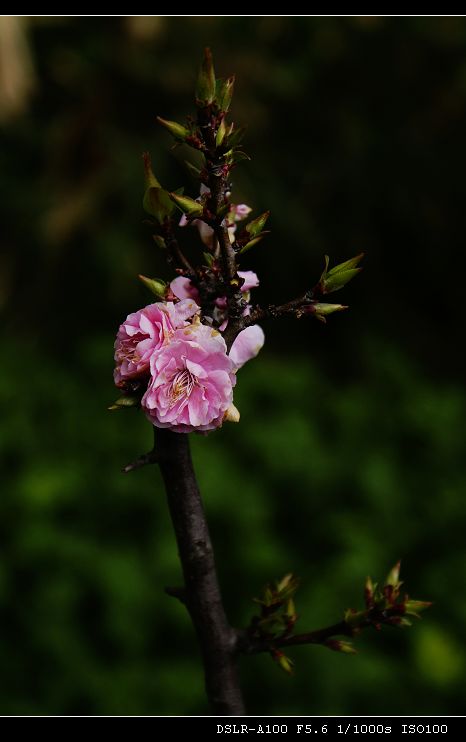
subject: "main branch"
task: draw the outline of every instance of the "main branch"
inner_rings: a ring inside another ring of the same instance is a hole
[[[214,713],[221,715],[240,715],[245,713],[240,687],[236,663],[236,631],[229,625],[224,609],[215,567],[214,555],[202,502],[193,467],[190,450],[189,435],[174,433],[168,430],[154,428],[158,461],[165,485],[169,508],[175,531],[185,584],[184,598],[198,637],[203,661],[207,694]]]

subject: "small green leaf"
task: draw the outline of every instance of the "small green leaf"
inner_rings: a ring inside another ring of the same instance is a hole
[[[160,249],[166,249],[166,243],[164,239],[164,238],[159,235],[153,235],[153,238],[155,242]]]
[[[270,214],[270,210],[262,214],[248,224],[247,224],[245,228],[248,234],[253,238],[260,234],[262,232]]]
[[[218,128],[216,136],[216,146],[219,147],[222,143],[224,139],[226,131],[226,127],[224,118],[222,120]]]
[[[213,255],[209,253],[205,252],[203,252],[203,256],[206,264],[208,267],[211,267],[215,259]]]
[[[159,187],[150,187],[146,189],[143,200],[143,207],[146,212],[155,218],[158,223],[161,224],[173,213],[174,206],[168,192]]]
[[[144,174],[145,189],[152,187],[161,188],[160,184],[153,173],[150,154],[147,152],[143,152]]]
[[[189,197],[178,194],[174,192],[169,194],[169,196],[173,202],[177,205],[180,210],[187,215],[192,216],[200,216],[203,212],[204,209],[201,203]]]
[[[216,81],[216,98],[218,107],[222,112],[226,113],[229,109],[232,99],[235,80],[234,75],[225,80],[220,79]]]
[[[210,104],[215,100],[216,88],[216,81],[212,55],[209,48],[205,48],[204,55],[199,74],[196,87],[196,103],[203,108]]]
[[[404,604],[406,614],[411,615],[415,617],[419,617],[419,613],[427,609],[432,606],[432,602],[415,600],[408,599]]]
[[[253,239],[249,241],[244,245],[243,245],[239,251],[239,254],[243,254],[249,250],[262,240],[269,232],[265,231],[263,232]]]
[[[364,253],[361,253],[356,256],[336,266],[329,271],[328,275],[333,275],[340,272],[356,268],[361,261],[364,256]]]
[[[390,571],[385,581],[385,586],[391,586],[397,588],[401,584],[399,581],[401,562],[402,561],[398,561]]]
[[[197,167],[192,163],[188,161],[184,161],[191,175],[195,177],[195,178],[199,178],[199,177],[201,173],[201,169]]]
[[[228,145],[231,149],[238,145],[242,140],[246,131],[245,127],[234,128],[227,136],[228,138]]]
[[[282,669],[288,674],[292,674],[293,672],[294,662],[284,654],[280,652],[276,654],[275,658],[278,663]]]
[[[117,399],[112,405],[107,408],[110,410],[115,410],[119,409],[132,407],[139,406],[140,402],[140,398],[135,396],[126,395]]]
[[[323,294],[331,293],[340,290],[363,269],[356,267],[363,258],[364,252],[342,263],[328,271],[329,259],[327,255],[325,257],[325,267],[319,282],[320,289]]]
[[[169,131],[177,140],[182,141],[186,140],[190,133],[188,129],[182,125],[176,122],[167,120],[157,116],[157,121]]]

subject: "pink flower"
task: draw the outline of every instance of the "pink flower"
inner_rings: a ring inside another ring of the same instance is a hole
[[[206,325],[193,324],[188,328],[177,330],[171,337],[170,342],[152,355],[150,365],[152,377],[141,404],[148,418],[156,427],[167,428],[179,433],[188,433],[194,431],[207,431],[220,427],[228,409],[232,403],[233,387],[236,382],[233,362],[227,355],[225,341],[219,333]]]
[[[171,302],[160,302],[149,305],[143,309],[129,315],[118,331],[115,343],[115,355],[116,367],[114,373],[114,378],[116,386],[123,386],[125,380],[142,376],[149,371],[150,358],[154,352],[162,347],[171,337],[176,330],[187,325],[187,320],[193,317],[201,308],[191,299],[185,299],[175,304]]]

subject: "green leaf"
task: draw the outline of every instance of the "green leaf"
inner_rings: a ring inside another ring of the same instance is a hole
[[[216,88],[216,81],[212,55],[209,48],[205,48],[204,55],[199,74],[196,87],[196,101],[199,106],[204,107],[210,104],[215,100]]]
[[[432,606],[432,602],[415,600],[408,599],[404,604],[406,614],[411,615],[415,617],[419,617],[419,613],[427,609]]]
[[[340,272],[356,268],[361,261],[364,256],[364,253],[361,253],[356,256],[336,266],[329,271],[328,275],[333,275]]]
[[[206,264],[208,267],[211,267],[215,259],[213,255],[209,253],[205,252],[203,252],[203,256]]]
[[[269,233],[268,231],[264,231],[256,237],[249,241],[244,245],[243,245],[239,251],[239,254],[243,254],[249,250],[257,244]]]
[[[160,249],[166,249],[166,243],[164,239],[164,238],[159,235],[153,235],[153,238],[155,242]]]
[[[222,112],[226,113],[229,109],[232,99],[235,80],[234,75],[225,80],[220,79],[216,81],[216,98],[218,107]]]
[[[329,257],[325,255],[325,267],[319,281],[320,288],[323,294],[331,293],[340,290],[363,269],[356,267],[363,258],[364,252],[336,266],[328,271],[329,261]]]
[[[232,132],[227,135],[228,143],[229,148],[233,148],[239,144],[242,140],[246,131],[245,127],[240,127],[236,128],[233,128]]]
[[[169,195],[170,198],[183,213],[190,216],[200,216],[203,212],[204,209],[202,203],[199,202],[189,197],[172,192]]]
[[[216,138],[216,146],[219,147],[222,143],[224,139],[226,131],[226,127],[224,119],[222,119],[222,120],[217,131]]]
[[[177,140],[182,141],[186,140],[190,133],[188,129],[182,125],[176,122],[167,120],[157,116],[157,121],[169,131]]]
[[[146,189],[143,200],[143,207],[146,212],[155,218],[158,223],[162,224],[174,211],[174,206],[168,192],[159,187],[150,187]]]
[[[132,407],[139,406],[140,404],[140,398],[135,396],[130,395],[126,395],[117,399],[112,405],[107,408],[110,410],[114,410]]]
[[[188,161],[184,161],[191,175],[195,177],[195,178],[199,178],[199,177],[201,173],[201,169],[197,167],[192,163]]]
[[[153,173],[150,154],[147,152],[143,152],[144,172],[144,180],[146,189],[152,187],[161,188],[160,184]]]
[[[245,226],[246,231],[251,237],[255,237],[261,233],[267,221],[271,211],[267,211],[262,214]]]
[[[384,585],[387,586],[391,586],[397,588],[400,584],[399,580],[401,563],[399,560],[390,571],[387,576]]]

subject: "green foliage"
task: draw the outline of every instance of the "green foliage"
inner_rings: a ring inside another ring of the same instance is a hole
[[[369,347],[362,377],[338,389],[310,361],[267,355],[241,370],[235,399],[242,413],[241,436],[227,426],[216,435],[194,437],[194,455],[205,498],[230,613],[237,625],[248,625],[255,588],[269,574],[288,567],[305,576],[298,601],[300,630],[314,629],[340,619],[342,606],[353,604],[367,569],[382,571],[389,556],[403,555],[406,581],[435,602],[428,619],[411,633],[387,632],[357,637],[362,652],[350,661],[315,646],[286,651],[298,659],[292,680],[283,685],[279,675],[270,672],[267,655],[243,662],[251,711],[267,711],[274,697],[274,711],[341,713],[364,710],[369,702],[375,712],[441,712],[458,708],[466,671],[462,634],[466,603],[449,595],[466,566],[461,522],[466,471],[456,464],[464,435],[466,399],[461,389],[430,384],[400,355],[383,350],[374,341]],[[204,709],[202,682],[192,631],[182,605],[164,595],[163,587],[180,583],[177,555],[158,471],[153,466],[124,477],[120,466],[151,445],[151,432],[134,410],[113,418],[106,410],[110,385],[109,335],[81,341],[78,350],[80,375],[70,373],[69,358],[59,362],[18,344],[2,365],[0,383],[2,411],[1,447],[5,464],[1,509],[3,555],[0,585],[6,630],[1,640],[4,663],[0,700],[1,712],[107,713],[198,712]],[[82,379],[94,380],[83,397]],[[34,675],[34,692],[25,679]],[[21,388],[21,405],[14,393]],[[432,660],[438,669],[426,670]]]

